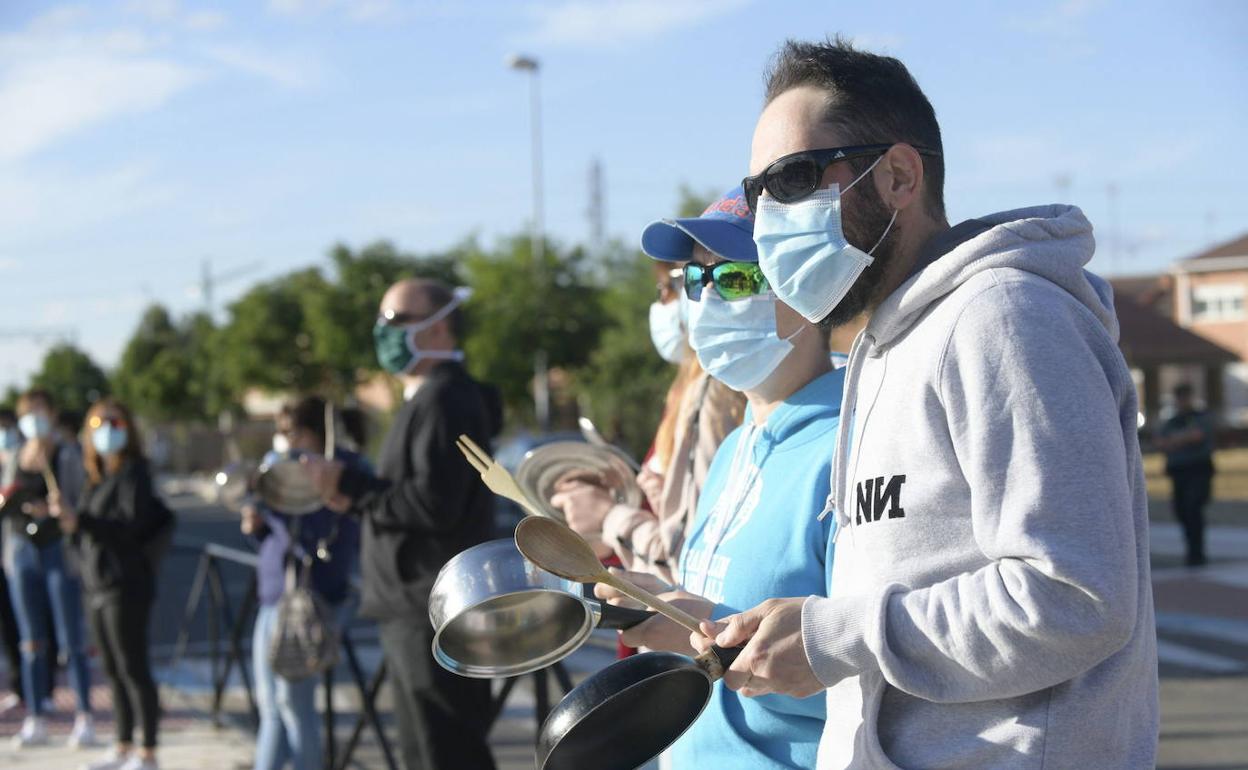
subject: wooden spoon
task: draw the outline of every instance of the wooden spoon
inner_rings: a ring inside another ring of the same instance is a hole
[[[529,517],[520,522],[515,532],[515,541],[518,549],[529,561],[547,571],[566,579],[584,583],[596,582],[610,585],[626,595],[660,613],[694,633],[702,634],[698,619],[623,578],[612,574],[602,565],[592,548],[580,535],[562,523],[550,518]]]

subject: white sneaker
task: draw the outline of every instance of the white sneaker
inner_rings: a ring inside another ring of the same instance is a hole
[[[71,748],[87,748],[97,745],[92,715],[79,713],[76,717],[67,745]]]
[[[49,742],[44,717],[28,716],[24,719],[20,731],[12,739],[13,747],[19,749],[28,747],[45,745]]]
[[[130,756],[126,763],[119,768],[119,770],[160,770],[156,760],[145,760],[136,752]]]
[[[22,702],[20,697],[15,693],[11,693],[0,699],[0,715],[6,714],[20,706]]]
[[[81,765],[81,770],[121,770],[126,764],[131,757],[129,753],[122,754],[115,747],[105,758]]]

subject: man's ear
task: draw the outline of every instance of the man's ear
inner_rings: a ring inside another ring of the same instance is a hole
[[[911,145],[899,143],[892,146],[885,154],[873,175],[877,190],[881,199],[889,210],[901,211],[918,201],[922,194],[924,179],[924,170],[921,156]]]

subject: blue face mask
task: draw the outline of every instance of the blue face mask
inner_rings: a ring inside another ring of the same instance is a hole
[[[800,201],[786,204],[767,196],[759,199],[753,237],[758,248],[759,265],[779,299],[813,323],[818,323],[838,305],[861,274],[874,261],[871,255],[891,229],[896,211],[884,232],[870,251],[864,252],[848,243],[843,232],[841,217],[841,191],[836,183]],[[881,157],[845,188],[846,192],[873,170]]]
[[[103,455],[111,455],[120,452],[126,446],[128,435],[126,428],[105,424],[93,430],[91,434],[92,443],[97,452]]]
[[[20,417],[18,421],[18,427],[24,437],[28,440],[45,437],[51,433],[51,422],[48,416],[41,412],[30,412]]]
[[[673,364],[679,364],[683,357],[687,342],[686,313],[686,302],[683,292],[678,300],[666,303],[655,302],[650,306],[649,323],[652,342],[660,356],[666,361]]]
[[[0,430],[0,450],[10,451],[18,448],[21,443],[21,438],[17,427],[9,427]]]
[[[712,376],[736,391],[746,391],[758,386],[768,378],[794,347],[791,341],[801,330],[784,339],[777,336],[775,315],[776,297],[769,292],[734,301],[723,300],[716,291],[704,291],[701,300],[689,303],[689,341],[704,369]]]

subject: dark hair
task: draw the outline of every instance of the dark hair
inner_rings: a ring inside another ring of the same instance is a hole
[[[79,435],[85,418],[83,414],[76,410],[62,410],[57,414],[55,422],[58,427],[73,435]]]
[[[1176,399],[1183,399],[1192,398],[1194,391],[1193,386],[1189,383],[1180,383],[1173,389],[1173,394]]]
[[[367,444],[368,432],[368,416],[359,406],[348,406],[339,410],[339,418],[345,432],[356,448],[363,450]]]
[[[840,35],[820,43],[787,40],[774,56],[766,72],[766,100],[768,104],[781,94],[796,87],[809,86],[823,90],[829,96],[824,121],[842,135],[846,144],[866,144],[903,142],[942,152],[943,148],[940,130],[933,107],[905,66],[897,59],[857,50]],[[945,172],[943,157],[922,155],[926,186],[925,206],[929,215],[942,220],[945,215],[943,189]],[[851,161],[858,172],[865,170],[873,158]]]
[[[17,401],[17,411],[25,413],[31,410],[35,401],[41,402],[50,412],[55,412],[56,408],[54,399],[48,391],[42,388],[31,388],[22,394]]]
[[[290,417],[293,428],[309,430],[323,443],[326,439],[326,427],[325,418],[326,400],[319,396],[311,395],[302,397],[295,402],[286,404],[282,408],[281,413]]]
[[[16,413],[12,408],[4,407],[0,407],[0,421],[3,421],[11,423],[16,423],[17,419]]]
[[[433,313],[437,312],[454,300],[454,294],[451,288],[440,281],[433,279],[419,279],[420,287],[428,300]],[[462,305],[458,305],[445,317],[451,333],[457,341],[463,341],[466,321],[462,309]]]
[[[140,460],[144,457],[138,427],[135,425],[131,411],[122,403],[110,397],[105,397],[94,402],[88,410],[86,417],[101,416],[111,408],[120,414],[127,426],[127,442],[118,454],[102,457],[96,449],[91,436],[84,434],[81,441],[83,462],[90,483],[97,484],[101,482],[105,472],[114,473],[120,467],[123,460],[130,459]]]

